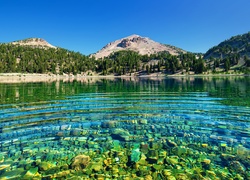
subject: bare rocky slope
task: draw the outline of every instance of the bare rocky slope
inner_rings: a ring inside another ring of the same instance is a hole
[[[37,47],[40,48],[56,48],[56,47],[52,45],[43,39],[39,38],[30,38],[22,40],[18,41],[15,41],[11,43],[11,44],[23,46],[29,46],[37,48]]]
[[[123,50],[130,50],[135,51],[142,55],[149,54],[154,54],[159,52],[166,51],[173,55],[177,55],[181,53],[186,53],[186,51],[176,47],[168,45],[165,45],[154,41],[147,37],[142,37],[138,35],[132,35],[115,41],[110,43],[105,46],[99,51],[97,53],[93,54],[97,59],[109,56],[111,53]]]

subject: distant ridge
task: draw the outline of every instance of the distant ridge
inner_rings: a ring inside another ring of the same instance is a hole
[[[177,55],[181,53],[185,53],[187,52],[183,50],[174,46],[166,45],[156,42],[147,37],[142,37],[138,35],[135,34],[109,43],[96,53],[92,55],[97,58],[97,59],[109,56],[111,53],[123,50],[128,50],[135,51],[142,55],[149,54],[147,55],[154,54],[160,52],[166,51],[170,53],[172,55]]]
[[[204,58],[207,59],[211,57],[212,58],[224,58],[229,56],[233,54],[237,54],[241,57],[245,56],[250,57],[250,32],[240,35],[238,35],[231,37],[231,38],[220,43],[218,45],[211,48],[204,54]]]
[[[10,44],[23,46],[27,46],[42,48],[56,48],[56,47],[52,45],[43,39],[41,38],[30,38],[22,40],[11,42]]]

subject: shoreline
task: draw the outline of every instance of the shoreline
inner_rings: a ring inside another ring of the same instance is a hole
[[[177,74],[169,75],[158,73],[153,73],[155,74],[137,76],[135,75],[120,75],[122,76],[109,75],[103,76],[105,75],[94,75],[90,76],[84,75],[77,74],[79,75],[70,75],[66,74],[62,75],[48,74],[25,73],[0,73],[0,83],[15,83],[36,82],[45,82],[64,81],[83,80],[91,78],[112,78],[110,79],[119,78],[176,78],[197,77],[234,77],[239,76],[243,77],[246,76],[250,76],[250,74],[193,74],[189,75],[185,74]]]

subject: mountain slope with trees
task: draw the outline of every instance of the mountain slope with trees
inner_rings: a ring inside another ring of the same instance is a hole
[[[116,76],[125,75],[133,75],[137,76],[144,75],[160,75],[158,74],[167,75],[178,74],[182,75],[195,74],[205,74],[218,73],[222,74],[227,73],[243,73],[248,74],[250,73],[249,42],[250,33],[237,36],[221,43],[217,46],[209,50],[205,55],[198,53],[190,53],[175,47],[171,46],[171,53],[169,49],[152,53],[141,53],[132,49],[120,48],[122,49],[112,52],[110,52],[108,56],[96,59],[95,55],[86,56],[78,52],[70,51],[62,48],[56,47],[39,38],[32,38],[5,44],[0,44],[0,73],[28,73],[65,74],[100,75],[112,75]],[[137,48],[142,45],[137,46],[138,41],[147,41],[137,36],[131,39],[135,44],[130,45],[130,40],[125,42],[121,41],[121,46],[132,46]]]
[[[250,63],[250,32],[244,34],[231,37],[231,38],[220,43],[219,45],[215,46],[207,51],[204,55],[204,59],[205,59],[212,64],[214,70],[217,68],[224,68],[227,73],[230,69],[233,70],[237,70],[237,68],[244,71],[249,71]]]
[[[49,47],[45,48],[31,46],[21,45],[16,45],[11,43],[9,44],[0,44],[0,73],[9,73],[13,72],[26,73],[51,73],[55,74],[70,73],[75,73],[73,74],[79,73],[83,71],[95,69],[94,64],[95,62],[90,58],[79,53],[60,48],[53,48]]]
[[[231,55],[236,55],[240,57],[244,57],[245,56],[249,57],[250,55],[250,32],[244,34],[231,37],[231,38],[222,42],[216,46],[215,46],[210,49],[204,54],[204,58],[207,59],[211,57],[216,58],[224,58]]]
[[[196,73],[202,73],[205,69],[205,62],[200,58],[197,59],[195,55],[191,53],[187,53],[178,55],[172,55],[168,52],[161,52],[149,55],[142,55],[137,52],[131,51],[120,51],[110,54],[110,56],[97,60],[92,56],[86,56],[79,53],[60,48],[39,48],[32,46],[26,46],[10,44],[0,44],[0,73],[43,73],[64,74],[62,73],[71,74],[86,74],[86,72],[93,72],[100,75],[129,75],[133,74],[136,75],[156,73],[172,74],[183,71],[187,72],[192,71]]]

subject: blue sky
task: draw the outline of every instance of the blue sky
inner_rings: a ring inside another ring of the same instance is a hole
[[[0,42],[4,43],[31,37],[38,37],[46,40],[53,45],[80,52],[86,55],[93,53],[99,50],[109,42],[134,34],[144,36],[165,44],[170,44],[192,52],[205,52],[211,47],[232,36],[245,33],[250,31],[250,0],[148,0],[83,0],[39,0],[0,0],[0,15],[1,19],[0,32]]]

